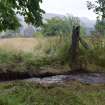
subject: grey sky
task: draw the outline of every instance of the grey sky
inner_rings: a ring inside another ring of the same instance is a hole
[[[80,17],[87,17],[92,20],[96,19],[96,16],[94,12],[93,14],[93,12],[88,10],[86,6],[86,1],[88,0],[43,0],[43,2],[41,6],[41,8],[43,8],[47,13],[51,13],[64,14],[64,15],[69,14]],[[95,0],[91,0],[89,1],[93,1]]]

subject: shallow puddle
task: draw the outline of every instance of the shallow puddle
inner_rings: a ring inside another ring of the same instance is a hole
[[[78,74],[64,75],[60,75],[48,77],[42,78],[34,78],[26,79],[26,81],[33,82],[41,84],[55,84],[64,83],[72,81],[78,81],[82,83],[84,83],[88,84],[86,83],[91,84],[105,84],[105,74],[101,73],[80,73],[82,74]]]
[[[69,73],[69,75],[60,75],[47,73],[38,75],[31,75],[28,73],[22,73],[14,72],[10,72],[8,73],[1,73],[0,76],[0,82],[8,82],[17,80],[22,81],[32,82],[42,84],[42,85],[45,84],[63,84],[61,83],[65,84],[63,83],[67,84],[65,83],[73,81],[78,81],[82,83],[89,84],[105,84],[105,73],[78,73],[80,72],[76,73]]]

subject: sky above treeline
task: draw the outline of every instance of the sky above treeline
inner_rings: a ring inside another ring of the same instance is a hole
[[[86,2],[87,0],[43,0],[43,3],[41,4],[41,8],[45,10],[46,13],[53,13],[65,15],[69,14],[75,16],[82,17],[86,17],[92,20],[95,20],[96,18],[95,12],[94,14],[92,10],[88,10],[87,7],[87,3]],[[94,2],[96,0],[88,0]]]

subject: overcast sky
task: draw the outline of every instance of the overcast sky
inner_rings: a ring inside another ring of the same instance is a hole
[[[92,20],[96,19],[96,16],[94,12],[93,14],[93,12],[88,10],[86,6],[86,1],[88,0],[43,0],[43,3],[41,4],[41,8],[45,10],[47,14],[48,13],[51,13],[64,14],[64,15],[69,14],[80,17],[87,17]],[[95,0],[91,0],[89,1],[93,1]]]

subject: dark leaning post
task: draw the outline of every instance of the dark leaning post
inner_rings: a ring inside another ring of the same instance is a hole
[[[80,69],[79,63],[78,58],[79,60],[79,45],[80,31],[80,26],[73,26],[72,37],[71,51],[71,68],[72,70],[76,70]]]

